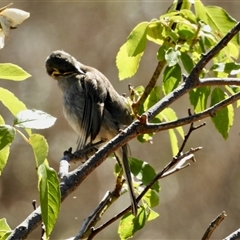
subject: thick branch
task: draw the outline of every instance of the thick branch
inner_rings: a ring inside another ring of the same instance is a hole
[[[240,238],[240,227],[239,229],[232,233],[228,236],[225,238],[223,239],[226,240],[239,240]]]
[[[157,132],[174,128],[185,125],[201,120],[205,118],[214,116],[216,112],[240,99],[240,92],[239,92],[235,94],[226,99],[199,113],[183,118],[173,121],[161,123],[159,124],[148,124],[146,125],[142,124],[138,126],[138,131],[142,133],[148,133]]]
[[[233,85],[240,86],[240,79],[238,78],[203,78],[205,79],[200,79],[200,85],[201,87],[208,86],[216,86]]]

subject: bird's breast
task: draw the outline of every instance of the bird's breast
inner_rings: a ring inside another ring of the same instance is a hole
[[[84,92],[81,86],[73,85],[64,92],[63,97],[63,112],[66,119],[70,125],[77,134],[82,134],[81,124],[83,116],[84,100],[85,97]]]

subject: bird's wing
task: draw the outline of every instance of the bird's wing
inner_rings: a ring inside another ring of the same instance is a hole
[[[85,77],[80,80],[80,83],[85,93],[85,95],[82,120],[81,124],[81,128],[85,134],[79,138],[78,148],[83,148],[86,142],[90,136],[90,143],[95,139],[99,132],[101,127],[103,117],[104,109],[104,102],[107,96],[107,90],[104,84],[101,74],[99,75],[97,70],[93,69],[86,71]]]

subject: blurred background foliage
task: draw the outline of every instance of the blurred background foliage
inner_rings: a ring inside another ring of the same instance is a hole
[[[15,0],[12,7],[17,8],[30,12],[30,18],[15,30],[11,31],[10,37],[6,39],[5,46],[1,51],[0,62],[10,62],[21,66],[33,76],[24,82],[1,81],[1,86],[10,90],[30,108],[40,109],[56,117],[58,121],[52,128],[37,132],[45,136],[50,146],[50,150],[48,159],[51,165],[57,171],[62,152],[71,146],[75,148],[77,136],[68,125],[63,116],[62,111],[61,94],[55,82],[46,75],[44,65],[46,57],[54,50],[61,49],[67,51],[85,64],[95,67],[105,74],[120,93],[128,92],[128,82],[134,86],[143,85],[149,80],[157,64],[157,59],[155,55],[158,46],[148,42],[147,50],[144,55],[138,72],[133,78],[119,83],[115,61],[117,52],[126,39],[131,30],[140,22],[157,18],[166,11],[172,1],[72,1],[66,2],[54,1],[42,2],[32,0],[24,2]],[[236,111],[235,121],[226,142],[215,129],[209,118],[206,126],[195,132],[191,137],[187,147],[203,146],[203,150],[196,154],[197,163],[186,169],[160,181],[161,188],[160,197],[161,204],[156,211],[160,213],[160,217],[153,221],[147,223],[146,227],[135,235],[134,239],[197,239],[201,238],[208,225],[221,211],[225,210],[228,216],[214,233],[213,238],[217,239],[225,237],[239,227],[240,175],[239,126],[240,112]],[[0,218],[6,217],[12,229],[26,218],[33,209],[31,203],[33,199],[38,199],[37,184],[37,178],[32,150],[18,135],[12,146],[9,161],[4,170],[0,183]],[[50,238],[55,239],[63,239],[76,234],[82,222],[89,214],[106,192],[114,188],[114,177],[112,172],[114,161],[107,160],[86,179],[81,186],[64,201],[61,207],[60,217]],[[132,156],[149,162],[158,172],[172,158],[171,149],[168,138],[168,133],[161,133],[154,136],[153,144],[141,144],[135,140],[130,142]],[[240,1],[229,1],[202,1],[207,5],[217,5],[223,7],[230,15],[239,20]],[[180,118],[187,115],[187,110],[190,106],[186,96],[172,106]],[[117,222],[96,237],[103,239],[117,239]],[[106,219],[129,204],[127,193],[103,218]],[[0,111],[7,124],[12,124],[13,116],[0,104]],[[37,229],[28,238],[40,238],[41,230]],[[4,0],[3,6],[7,5]]]

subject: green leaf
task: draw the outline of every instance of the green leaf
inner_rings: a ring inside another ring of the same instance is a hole
[[[49,167],[47,161],[45,160],[38,168],[39,183],[40,197],[41,209],[43,221],[46,229],[46,234],[48,238],[49,236],[52,231],[57,219],[59,213],[61,198],[59,184],[57,173],[56,174],[55,170]]]
[[[1,150],[0,151],[0,175],[2,174],[3,170],[6,165],[9,155],[10,151],[10,147],[8,146],[7,146]]]
[[[189,95],[190,101],[194,108],[194,111],[197,113],[202,111],[206,109],[207,105],[208,98],[211,92],[211,91],[210,87],[199,87],[201,88],[193,89],[193,90],[189,92]]]
[[[240,73],[240,64],[233,62],[228,62],[226,63],[217,63],[212,66],[211,69],[213,71],[221,72],[226,73],[231,75],[235,75],[239,73]]]
[[[143,228],[146,222],[147,218],[145,209],[142,207],[141,206],[138,210],[138,216],[134,217],[131,213],[127,213],[127,214],[123,216],[120,222],[118,230],[118,233],[121,239],[128,239],[132,237],[136,232]]]
[[[47,156],[48,152],[48,145],[46,140],[43,135],[37,134],[32,134],[29,139],[29,142],[32,147],[34,154],[36,162],[36,166],[38,167],[43,164],[43,163]]]
[[[192,5],[188,2],[190,1],[188,0],[187,1],[190,5],[189,4],[190,8],[181,9],[180,14],[187,20],[192,23],[197,24],[198,22],[198,20],[195,14],[190,10],[191,6]]]
[[[155,86],[151,91],[144,103],[144,111],[146,111],[159,101],[161,98],[161,87],[159,86]]]
[[[223,137],[225,139],[229,138],[228,137],[228,134],[230,129],[233,124],[234,114],[233,107],[232,105],[228,105],[228,106],[224,108],[217,112],[215,116],[212,118],[211,118],[216,128]],[[211,98],[211,106],[212,106],[226,98],[226,95],[221,88],[217,87],[212,91]]]
[[[167,62],[168,67],[171,67],[175,65],[179,62],[180,55],[181,55],[180,51],[176,50],[172,48],[170,48],[166,51],[165,56],[165,58]]]
[[[194,6],[194,10],[195,8],[196,15],[199,21],[202,21],[207,24],[208,22],[208,18],[207,13],[205,7],[200,0],[196,1],[195,0]]]
[[[183,9],[190,9],[192,4],[191,5],[191,1],[187,0],[183,0],[182,2],[181,11],[182,13]]]
[[[153,139],[153,133],[148,133],[150,134],[143,134],[138,136],[137,138],[139,142],[144,143],[146,142],[151,143]]]
[[[144,53],[141,53],[133,57],[129,57],[128,55],[127,48],[127,44],[125,43],[120,49],[117,55],[116,62],[116,63],[118,70],[119,79],[122,80],[126,78],[132,77],[136,72],[139,66],[139,63],[143,54]]]
[[[225,87],[230,93],[232,95],[236,93],[240,92],[240,87],[238,86],[225,86]],[[238,109],[239,106],[240,108],[240,100],[237,100],[236,104]]]
[[[149,213],[147,219],[147,221],[150,221],[155,219],[160,216],[159,215],[159,214],[151,209],[149,209]]]
[[[174,129],[169,129],[168,131],[170,139],[171,147],[173,156],[175,156],[178,152],[179,148],[178,147],[178,140],[174,130],[178,131],[178,132],[182,139],[184,138],[184,132],[182,127],[178,127]],[[177,120],[177,116],[173,109],[169,108],[165,108],[161,113],[156,116],[162,119],[160,120],[163,120],[167,122]]]
[[[178,147],[178,141],[175,133],[173,129],[169,129],[168,131],[170,139],[171,147],[173,156],[176,156],[178,152],[179,148]]]
[[[208,23],[213,30],[218,36],[221,40],[234,26],[238,22],[230,16],[225,10],[220,7],[212,6],[207,6],[205,8],[208,19]],[[224,50],[227,51],[228,54],[236,59],[238,58],[239,54],[239,36],[237,33],[227,45]]]
[[[165,45],[162,45],[159,49],[157,53],[157,59],[160,61],[165,61],[165,57],[166,51]]]
[[[2,116],[0,114],[0,124],[5,124],[5,122]]]
[[[8,108],[11,113],[15,116],[21,111],[27,109],[24,103],[19,100],[14,94],[6,89],[0,87],[0,101]]]
[[[18,81],[21,81],[26,79],[30,77],[31,75],[29,74],[24,70],[20,67],[14,64],[8,63],[0,63],[0,78],[3,79]]]
[[[0,219],[0,239],[2,240],[6,240],[9,235],[10,235],[12,231],[8,224],[7,223],[6,219],[4,218],[2,219]]]
[[[175,65],[169,68],[169,66],[164,69],[163,76],[163,89],[165,94],[167,94],[171,92],[178,86],[180,82],[182,77],[181,73],[181,69],[179,65],[177,64]]]
[[[192,27],[185,24],[180,24],[182,25],[177,26],[177,32],[181,39],[184,40],[188,40],[188,41],[193,39],[195,36],[195,29],[192,28]]]
[[[159,114],[161,115],[161,119],[164,119],[166,121],[173,121],[178,119],[178,118],[174,110],[170,108],[166,108]],[[184,132],[182,127],[178,127],[174,129],[178,132],[182,139],[184,139]]]
[[[149,24],[149,22],[142,22],[135,27],[128,37],[126,44],[127,44],[127,48],[128,56],[130,57],[134,57],[141,53],[145,51],[147,39],[146,38],[147,28]]]
[[[52,116],[51,115],[39,110],[33,110],[35,109],[31,110],[25,110],[18,113],[14,122],[14,125],[17,127],[33,129],[45,129],[50,127],[55,124],[56,118]]]
[[[136,178],[145,185],[147,185],[156,177],[156,173],[153,167],[146,162],[143,161],[135,158],[129,157],[128,160],[129,160],[129,164],[131,171]],[[160,188],[158,182],[156,182],[151,188],[158,192],[160,191]]]
[[[159,205],[159,195],[156,193],[157,192],[151,189],[150,188],[144,196],[143,199],[146,204],[151,208],[155,207]]]
[[[147,30],[147,38],[148,40],[153,42],[159,45],[162,45],[164,41],[164,36],[162,35],[163,29],[163,27],[160,21],[159,20],[155,20],[150,22],[148,27]]]
[[[181,57],[180,55],[182,63],[184,67],[188,74],[189,73],[190,73],[194,66],[194,63],[192,59],[187,53],[183,52],[181,52]]]
[[[15,130],[12,126],[8,125],[0,125],[0,150],[1,150],[13,142],[16,132]]]

